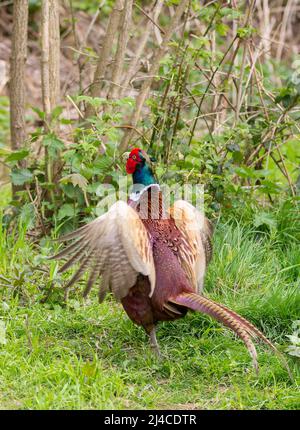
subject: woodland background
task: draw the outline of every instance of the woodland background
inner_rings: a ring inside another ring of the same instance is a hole
[[[173,408],[193,409],[238,408],[299,409],[300,303],[300,217],[299,212],[300,160],[300,3],[296,0],[204,1],[60,0],[1,0],[0,5],[0,188],[1,223],[0,242],[0,409],[117,408]],[[295,378],[292,382],[276,357],[259,347],[261,372],[258,379],[251,369],[247,353],[228,331],[204,316],[191,314],[183,320],[161,325],[158,334],[164,358],[160,361],[151,355],[144,334],[130,322],[119,306],[109,298],[99,307],[94,294],[85,304],[80,295],[80,284],[67,303],[63,303],[62,286],[65,278],[57,274],[57,263],[45,260],[57,246],[50,240],[97,216],[99,199],[97,187],[107,182],[118,187],[118,177],[125,174],[123,153],[138,145],[156,159],[156,173],[161,184],[205,183],[205,209],[215,225],[214,257],[206,278],[206,293],[250,319],[286,354]]]

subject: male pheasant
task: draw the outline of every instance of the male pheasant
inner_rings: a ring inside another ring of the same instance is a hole
[[[89,275],[83,295],[87,296],[95,282],[100,280],[99,287],[99,301],[102,302],[107,292],[111,291],[117,300],[121,302],[130,319],[143,327],[150,337],[151,347],[159,354],[155,330],[158,321],[173,320],[184,317],[189,309],[207,314],[227,326],[243,340],[251,355],[255,369],[258,369],[256,350],[251,338],[259,338],[275,350],[275,348],[258,329],[241,316],[224,306],[202,295],[203,284],[206,267],[211,258],[212,250],[211,242],[212,227],[207,218],[188,202],[179,199],[171,208],[165,208],[162,193],[152,171],[150,158],[145,151],[135,148],[129,155],[126,166],[126,172],[133,175],[133,182],[138,189],[127,202],[119,201],[112,205],[108,212],[88,224],[61,238],[62,242],[75,239],[65,250],[50,258],[59,259],[69,256],[66,263],[61,267],[60,272],[64,272],[72,265],[79,262],[80,266],[66,286],[67,291],[88,270]]]

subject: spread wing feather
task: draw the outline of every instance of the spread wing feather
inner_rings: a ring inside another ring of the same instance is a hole
[[[206,267],[210,260],[212,255],[212,247],[211,242],[212,230],[212,226],[209,220],[191,204],[183,200],[177,200],[169,210],[170,215],[174,220],[177,227],[180,231],[182,235],[182,240],[178,247],[178,254],[181,265],[194,288],[200,293],[203,288],[203,284]]]
[[[102,279],[99,289],[99,300],[103,301],[107,291],[111,290],[118,301],[126,296],[129,290],[135,283],[139,273],[149,277],[152,296],[155,285],[155,271],[151,243],[147,232],[137,213],[123,201],[117,201],[107,213],[99,217],[90,223],[69,234],[63,236],[60,241],[74,240],[76,241],[50,259],[69,258],[59,271],[63,272],[80,260],[81,265],[64,288],[69,289],[88,270],[89,276],[83,295],[87,295],[100,275]]]

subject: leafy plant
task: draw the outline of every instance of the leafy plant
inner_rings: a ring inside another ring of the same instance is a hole
[[[286,350],[290,355],[295,357],[300,358],[300,320],[295,320],[292,325],[293,333],[292,335],[286,335],[289,339],[291,344]]]

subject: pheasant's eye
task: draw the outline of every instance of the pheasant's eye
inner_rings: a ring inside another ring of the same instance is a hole
[[[132,159],[135,160],[136,160],[136,155],[132,155]]]

